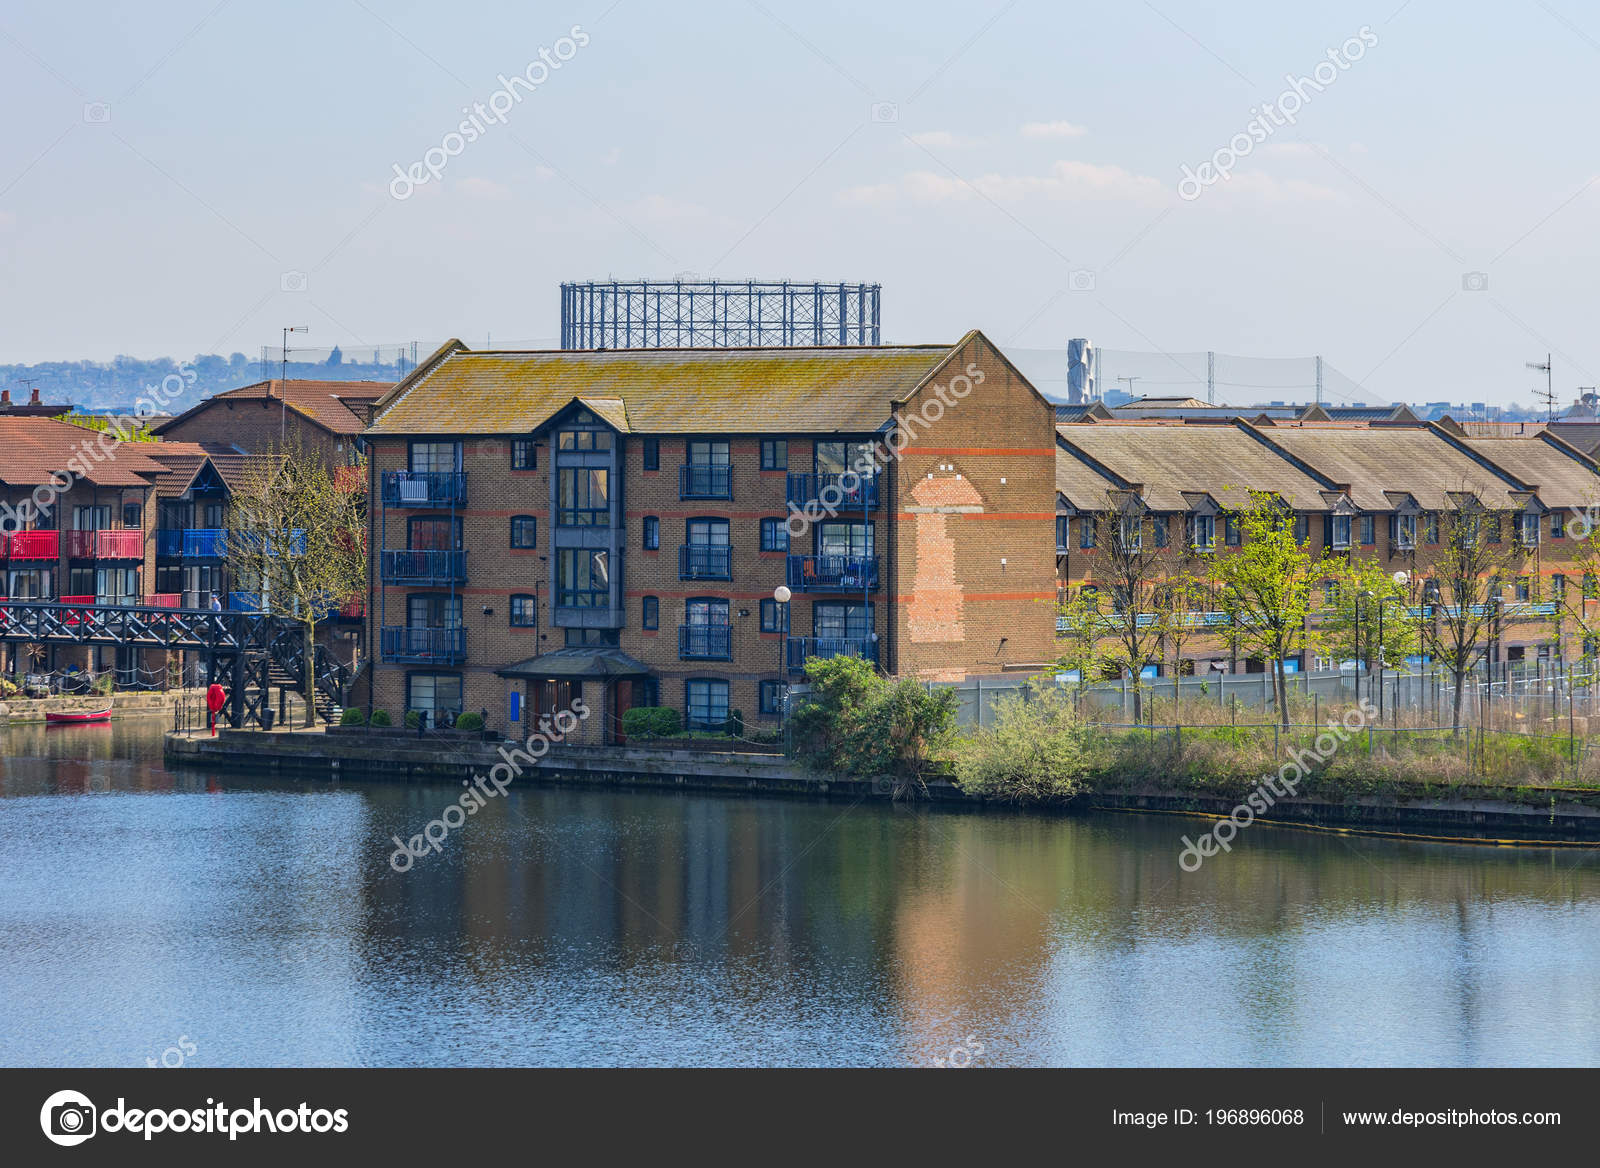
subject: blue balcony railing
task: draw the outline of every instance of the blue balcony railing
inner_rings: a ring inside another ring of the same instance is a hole
[[[875,508],[879,501],[879,476],[874,472],[863,474],[848,472],[811,474],[793,473],[787,474],[786,489],[787,501],[802,508],[811,503],[818,503],[836,510]]]
[[[712,660],[731,660],[731,625],[688,624],[679,626],[679,659]]]
[[[187,558],[224,558],[226,554],[226,529],[185,529],[182,533],[182,555]]]
[[[804,592],[877,590],[879,583],[878,557],[867,557],[832,555],[790,555],[787,561],[787,582],[790,588]]]
[[[681,580],[731,580],[732,547],[691,544],[679,546],[679,571]]]
[[[384,549],[381,559],[382,577],[385,583],[400,584],[440,585],[454,583],[464,583],[466,579],[466,553],[462,551],[436,550],[394,550]]]
[[[184,531],[180,529],[159,529],[155,532],[156,544],[156,554],[160,557],[180,557],[183,553]]]
[[[688,464],[680,466],[680,499],[732,499],[731,465],[703,464]]]
[[[789,637],[786,643],[786,657],[788,669],[792,672],[802,672],[806,659],[815,658],[828,659],[840,656],[859,656],[875,664],[878,660],[878,641],[871,637],[826,638],[811,637]]]
[[[382,481],[382,497],[385,505],[403,507],[434,507],[463,505],[466,501],[466,472],[429,472],[389,471],[384,474]]]
[[[227,593],[227,610],[236,612],[257,613],[262,611],[261,599],[259,593],[255,592],[234,591]]]
[[[460,663],[466,658],[466,627],[382,627],[380,639],[382,659],[391,662],[422,663]]]

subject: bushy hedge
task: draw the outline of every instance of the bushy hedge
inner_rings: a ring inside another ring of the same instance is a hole
[[[387,727],[392,725],[391,715],[385,710],[381,709],[377,709],[372,713],[369,724],[372,726]]]
[[[455,728],[464,731],[481,731],[484,727],[484,720],[481,714],[474,712],[466,712],[458,716],[455,722]]]
[[[366,724],[366,718],[363,710],[357,707],[343,709],[339,725],[346,726],[360,726]]]
[[[675,708],[659,707],[636,707],[624,712],[622,720],[622,731],[627,738],[657,738],[674,736],[682,732],[682,722],[679,712]]]
[[[1084,790],[1092,764],[1088,728],[1078,722],[1071,697],[1059,688],[1041,688],[1026,699],[1013,694],[997,702],[993,726],[956,741],[954,755],[955,780],[964,792],[981,797],[1022,802],[1039,802],[1070,798]]]
[[[408,729],[417,729],[421,727],[422,723],[422,715],[420,711],[416,710],[407,710],[404,716],[404,726]]]

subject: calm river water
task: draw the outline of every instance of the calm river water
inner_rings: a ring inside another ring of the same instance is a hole
[[[1178,837],[1196,824],[1172,817],[1051,818],[708,796],[526,788],[491,804],[404,876],[390,868],[391,836],[415,834],[460,791],[447,786],[288,784],[165,770],[159,717],[99,728],[9,730],[0,780],[0,1064],[144,1066],[147,1057],[198,1065],[931,1065],[940,1058],[983,1065],[1467,1065],[1600,1063],[1600,861],[1591,849],[1498,849],[1335,837],[1258,826],[1192,876],[1177,869]]]

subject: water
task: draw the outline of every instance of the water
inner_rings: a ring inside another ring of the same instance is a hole
[[[1600,862],[1592,849],[1496,849],[1346,838],[1256,826],[1195,875],[1177,870],[1178,836],[1196,826],[1178,817],[1069,819],[702,796],[526,788],[494,801],[404,876],[391,869],[392,835],[418,832],[461,788],[277,783],[163,769],[159,717],[98,729],[10,730],[0,787],[0,1064],[137,1066],[161,1057],[194,1065],[932,1065],[937,1057],[984,1065],[1564,1065],[1600,1063]]]

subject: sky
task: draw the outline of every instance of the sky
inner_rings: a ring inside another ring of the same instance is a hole
[[[949,342],[978,327],[1043,380],[1061,376],[1069,336],[1124,350],[1323,358],[1369,400],[1528,402],[1544,377],[1524,367],[1552,353],[1559,399],[1600,381],[1600,331],[1592,326],[1600,196],[1589,114],[1600,51],[1600,10],[1568,0],[1489,4],[1386,0],[1376,5],[988,0],[960,4],[737,0],[662,5],[636,0],[455,4],[368,0],[87,3],[0,7],[0,363],[261,350],[288,325],[307,325],[306,345],[554,345],[561,280],[679,276],[881,282],[886,342]],[[460,129],[476,103],[491,112],[469,143]]]

